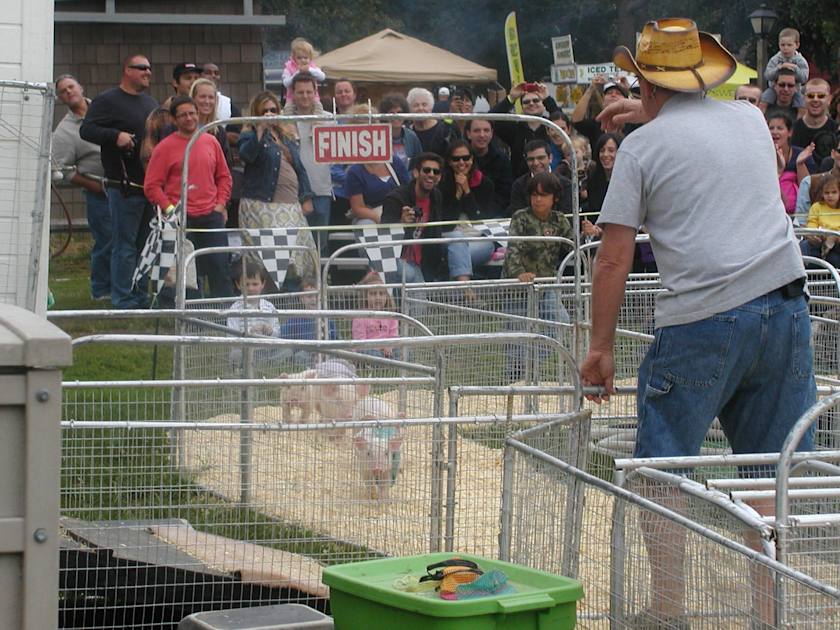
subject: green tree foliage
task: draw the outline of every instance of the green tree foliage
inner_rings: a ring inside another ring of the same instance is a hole
[[[776,33],[784,27],[795,27],[800,33],[800,50],[808,60],[814,63],[822,70],[829,73],[833,81],[837,81],[840,74],[840,7],[837,0],[776,0],[773,8],[779,16],[774,33],[770,41],[772,55],[777,49]]]
[[[525,74],[530,80],[548,76],[552,60],[550,37],[572,33],[577,63],[597,63],[609,60],[617,42],[633,47],[635,35],[648,20],[666,16],[679,16],[694,19],[702,30],[720,34],[724,45],[747,64],[755,65],[755,40],[748,17],[762,0],[571,0],[548,3],[535,0],[487,0],[483,2],[462,2],[450,0],[360,0],[350,3],[332,1],[308,2],[301,0],[263,0],[264,6],[286,14],[289,25],[274,38],[281,47],[296,35],[307,36],[321,51],[328,51],[389,27],[446,49],[483,65],[495,68],[503,85],[509,82],[503,32],[504,19],[510,11],[516,11]],[[770,38],[771,55],[775,50],[776,33],[782,26],[795,26],[802,34],[802,51],[822,68],[837,71],[837,49],[840,44],[840,13],[837,9],[837,0],[775,0],[775,9],[780,17],[775,31]]]

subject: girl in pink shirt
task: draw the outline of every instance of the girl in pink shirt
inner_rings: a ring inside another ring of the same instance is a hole
[[[380,339],[394,338],[398,336],[398,320],[389,318],[359,318],[352,321],[352,339],[357,340]],[[360,281],[358,285],[377,285],[364,290],[363,302],[367,310],[378,311],[395,311],[396,309],[393,299],[385,287],[382,279],[376,271],[371,271]],[[388,347],[369,348],[360,352],[373,356],[391,358],[393,349]]]

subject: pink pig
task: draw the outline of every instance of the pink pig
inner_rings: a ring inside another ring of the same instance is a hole
[[[354,451],[360,476],[370,499],[386,500],[389,498],[390,487],[396,482],[401,462],[401,449],[403,438],[399,427],[395,426],[385,427],[366,427],[355,432],[353,439]],[[392,407],[387,403],[375,397],[366,397],[356,405],[357,420],[388,420],[396,417]]]

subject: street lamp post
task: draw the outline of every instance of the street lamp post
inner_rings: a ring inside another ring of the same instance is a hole
[[[766,82],[764,76],[764,72],[767,62],[767,37],[772,30],[778,16],[772,9],[768,9],[763,3],[759,8],[752,12],[749,17],[754,33],[757,37],[757,61],[758,85],[762,91],[766,88]]]

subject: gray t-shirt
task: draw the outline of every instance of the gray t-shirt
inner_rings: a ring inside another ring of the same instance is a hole
[[[52,142],[52,157],[55,162],[63,166],[76,166],[78,173],[96,178],[101,178],[104,172],[100,156],[100,146],[81,139],[79,129],[84,118],[76,115],[72,111],[68,111],[62,119],[53,133]],[[72,175],[65,178],[69,180]]]
[[[666,102],[655,119],[630,134],[621,144],[598,223],[647,228],[665,291],[657,297],[655,315],[656,327],[690,323],[736,307],[805,275],[802,259],[781,199],[773,143],[761,112],[746,101],[719,101],[696,94],[678,94]]]

